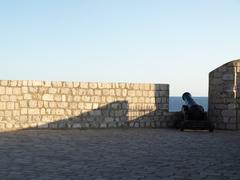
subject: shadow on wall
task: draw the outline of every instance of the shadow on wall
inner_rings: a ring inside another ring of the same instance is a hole
[[[128,119],[128,109],[129,109],[127,101],[115,101],[117,102],[113,102],[101,107],[88,112],[82,113],[80,115],[71,117],[67,119],[58,120],[47,124],[43,124],[40,128],[103,128],[120,127],[124,127],[127,125]]]
[[[117,101],[113,102],[101,107],[69,118],[59,120],[41,125],[39,128],[49,128],[56,129],[75,128],[84,129],[93,128],[114,128],[118,127],[123,128],[137,128],[142,127],[151,128],[170,127],[174,127],[174,118],[172,118],[177,116],[172,114],[168,112],[169,104],[169,99],[161,95],[162,89],[157,85],[155,85],[155,103],[154,108],[150,106],[144,106],[144,104],[140,104],[134,107],[129,105],[128,101]]]

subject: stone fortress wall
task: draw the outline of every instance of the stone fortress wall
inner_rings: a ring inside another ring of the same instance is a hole
[[[105,128],[128,127],[132,128],[145,127],[149,128],[170,127],[174,127],[174,123],[182,117],[180,112],[169,112],[169,84],[150,84],[128,83],[105,83],[83,82],[42,81],[22,80],[0,80],[0,131],[35,128],[51,128],[55,129],[70,128]],[[209,73],[209,100],[208,119],[214,123],[217,129],[240,129],[240,60],[236,60],[225,64]]]
[[[0,80],[0,131],[17,129],[38,128],[102,128],[125,127],[161,127],[172,126],[171,118],[172,114],[168,112],[169,90],[169,85],[165,84],[110,83],[96,83],[64,82],[58,81],[54,82],[44,81]]]
[[[236,60],[227,63],[221,66],[213,71],[209,73],[209,100],[208,119],[216,123],[216,128],[221,129],[228,129],[232,130],[236,129],[240,129],[240,72],[240,60]]]

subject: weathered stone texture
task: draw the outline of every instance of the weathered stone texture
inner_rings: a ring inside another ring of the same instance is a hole
[[[225,64],[222,66],[209,73],[209,103],[208,116],[210,120],[216,123],[216,127],[222,129],[240,129],[240,116],[238,115],[240,111],[240,91],[239,93],[240,87],[240,73],[239,75],[240,67],[240,60],[236,60]]]
[[[117,83],[90,83],[86,82],[82,83],[78,82],[38,81],[14,81],[2,80],[0,83],[0,129],[3,130],[9,129],[34,128],[101,128],[128,127],[160,127],[159,122],[166,120],[163,114],[168,112],[169,85],[165,84],[151,84]],[[230,110],[234,105],[229,105]],[[162,123],[162,128],[166,124]]]

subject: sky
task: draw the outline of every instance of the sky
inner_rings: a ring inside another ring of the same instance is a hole
[[[122,82],[145,83],[159,83],[170,84],[170,96],[180,96],[186,91],[191,92],[193,96],[208,96],[208,73],[223,64],[232,60],[240,59],[240,0],[120,0],[4,0],[0,0],[0,79],[5,80],[56,80],[88,82]]]

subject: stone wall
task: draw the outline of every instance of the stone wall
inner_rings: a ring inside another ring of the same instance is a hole
[[[240,60],[236,60],[225,64],[211,72],[210,71],[209,78],[209,103],[208,116],[211,121],[215,122],[218,129],[240,129],[240,105],[239,107],[240,101],[240,96],[239,92],[240,88]]]
[[[156,127],[167,126],[166,120],[169,119],[168,109],[169,91],[169,85],[165,84],[144,84],[122,83],[91,83],[69,82],[27,81],[14,81],[2,80],[0,83],[0,127],[1,131],[7,130],[33,128],[100,128],[123,127]]]

